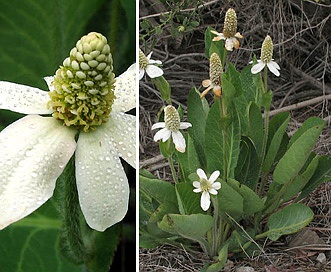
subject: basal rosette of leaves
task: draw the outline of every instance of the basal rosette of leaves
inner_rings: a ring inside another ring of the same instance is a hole
[[[310,223],[314,215],[311,209],[299,201],[310,194],[320,184],[331,180],[331,156],[321,156],[312,151],[325,125],[322,119],[315,117],[308,118],[291,138],[287,130],[290,117],[288,112],[279,113],[270,119],[268,114],[273,93],[267,87],[264,75],[251,73],[251,64],[239,72],[231,63],[223,64],[226,69],[222,77],[222,94],[220,98],[214,95],[214,101],[210,106],[205,98],[201,99],[199,91],[195,88],[190,90],[187,100],[187,121],[193,125],[185,135],[186,145],[186,153],[180,153],[174,150],[169,155],[178,166],[174,184],[160,179],[145,170],[140,171],[140,247],[150,248],[164,244],[183,245],[188,249],[200,245],[202,251],[210,257],[211,261],[208,267],[204,271],[219,271],[225,264],[229,253],[241,253],[244,249],[249,255],[254,251],[258,252],[266,237],[274,242],[282,236],[295,233]],[[220,174],[216,181],[222,184],[216,195],[211,195],[212,208],[204,212],[200,205],[200,195],[193,192],[193,181],[199,180],[196,172],[198,168],[204,169],[208,176],[218,169]],[[227,59],[223,41],[215,43],[208,28],[205,37],[206,55],[208,59],[213,52],[220,55],[223,62]]]

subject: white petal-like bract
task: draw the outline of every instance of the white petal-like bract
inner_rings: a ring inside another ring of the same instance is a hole
[[[179,152],[184,153],[186,148],[185,138],[184,137],[181,133],[180,131],[175,131],[177,132],[172,132],[172,136],[173,142],[175,145],[175,147]]]
[[[274,75],[279,76],[280,76],[280,72],[277,70],[281,68],[279,66],[276,62],[272,61],[269,61],[271,62],[267,63],[268,68]]]
[[[163,75],[163,70],[160,68],[152,64],[147,66],[146,71],[147,75],[151,78],[154,78],[159,77]]]
[[[0,134],[0,229],[4,228],[10,224],[19,220],[33,212],[44,203],[52,196],[56,180],[62,172],[65,166],[75,151],[76,145],[75,138],[76,130],[65,127],[59,122],[51,117],[42,117],[38,115],[29,115],[17,121],[4,129]]]
[[[14,83],[4,81],[0,81],[0,109],[5,109],[20,113],[27,114],[49,114],[53,112],[53,110],[47,108],[47,104],[50,99],[48,92],[32,87]]]
[[[159,128],[165,128],[165,122],[160,122],[153,124],[151,128],[151,130],[153,130]]]
[[[126,112],[136,107],[136,64],[132,64],[127,70],[118,77],[116,78],[115,85],[115,91],[114,89],[115,98],[114,103],[112,107],[112,111],[113,113],[120,112]]]
[[[211,201],[210,203],[210,196],[208,192],[204,191],[203,190],[200,201],[201,208],[205,211],[207,211],[209,209]]]
[[[204,171],[200,168],[198,168],[197,171],[198,176],[203,179],[206,179],[207,181],[207,177]]]
[[[252,66],[251,71],[251,73],[256,74],[262,71],[262,70],[265,66],[266,64],[260,60],[258,60],[258,63]]]
[[[80,133],[77,145],[76,154],[76,179],[80,205],[85,218],[88,225],[95,230],[102,231],[115,224],[123,219],[128,209],[129,193],[129,187],[127,178],[119,158],[116,148],[110,140],[104,135],[103,130],[99,129],[88,133]]]
[[[116,148],[118,154],[133,167],[136,168],[136,143],[135,145],[136,137],[136,117],[132,115],[121,113],[116,114],[112,116],[109,120],[104,126],[99,128],[99,129],[103,131],[105,136],[104,137],[110,141],[112,145]]]

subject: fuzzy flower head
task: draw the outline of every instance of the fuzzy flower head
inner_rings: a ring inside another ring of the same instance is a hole
[[[208,179],[206,174],[201,168],[197,169],[197,173],[199,177],[199,181],[194,181],[193,184],[194,187],[193,192],[198,193],[202,192],[200,203],[201,207],[205,212],[209,209],[211,201],[210,200],[210,194],[217,195],[218,191],[221,187],[221,183],[219,182],[215,182],[218,177],[219,177],[220,173],[219,171],[214,171],[211,175],[209,179]]]
[[[135,107],[135,80],[136,74],[134,65],[115,79],[112,70],[112,60],[106,38],[99,33],[91,32],[79,40],[54,76],[45,78],[51,92],[9,82],[0,81],[0,108],[22,113],[27,115],[10,125],[0,132],[0,230],[25,217],[37,209],[52,196],[57,179],[61,174],[72,156],[75,156],[75,174],[80,205],[88,226],[96,230],[102,231],[122,220],[128,210],[129,190],[128,181],[120,160],[120,156],[135,168],[135,117],[124,113]]]
[[[158,60],[152,60],[151,58],[152,52],[147,56],[143,53],[141,49],[139,49],[139,80],[141,80],[146,72],[147,74],[150,78],[154,78],[159,77],[163,75],[163,70],[156,65],[162,65],[162,62]]]
[[[203,87],[204,87],[208,89],[204,90],[200,97],[202,98],[212,89],[214,93],[217,97],[220,97],[222,93],[221,90],[221,80],[223,72],[223,69],[222,64],[220,58],[217,53],[212,53],[211,57],[210,58],[210,66],[209,75],[210,79],[207,79],[202,82]]]
[[[49,106],[54,110],[53,117],[62,121],[67,126],[72,126],[78,129],[82,129],[86,132],[92,129],[107,122],[110,116],[111,108],[115,98],[114,91],[114,77],[112,61],[112,57],[110,53],[110,48],[105,37],[98,33],[92,32],[87,35],[82,37],[71,51],[70,56],[63,61],[63,65],[57,70],[52,83],[54,90],[49,93],[51,99]]]
[[[168,140],[171,136],[176,148],[179,152],[184,153],[186,148],[185,140],[183,136],[179,130],[182,129],[186,129],[192,126],[189,122],[180,122],[180,117],[178,112],[173,106],[169,105],[164,108],[164,122],[158,122],[152,126],[152,130],[158,128],[163,128],[154,135],[154,141],[159,141],[161,138],[163,142]]]
[[[210,32],[218,36],[213,38],[213,41],[225,40],[225,46],[226,50],[231,51],[233,51],[233,48],[238,49],[240,45],[240,44],[237,38],[243,38],[243,36],[238,32],[237,31],[237,17],[235,11],[231,8],[227,10],[225,17],[224,25],[223,29],[223,33],[220,33],[216,31],[212,30]]]
[[[278,64],[272,59],[273,55],[273,43],[271,37],[267,35],[262,45],[261,52],[261,59],[251,68],[251,72],[254,74],[261,72],[264,67],[267,66],[268,68],[274,75],[279,76],[280,74],[279,72],[280,68]]]

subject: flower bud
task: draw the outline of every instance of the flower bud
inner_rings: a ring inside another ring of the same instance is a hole
[[[180,126],[180,117],[178,112],[173,106],[169,105],[167,106],[166,106],[164,110],[165,116],[164,115],[165,127],[169,130],[175,132],[179,130]]]
[[[237,31],[237,18],[234,9],[231,8],[227,10],[225,17],[223,32],[223,34],[225,38],[229,38],[234,37]]]
[[[184,32],[185,31],[185,27],[182,25],[178,27],[178,32]]]
[[[264,63],[268,63],[272,60],[273,52],[273,43],[271,37],[268,35],[267,35],[262,45],[261,52],[261,59]]]
[[[51,99],[48,105],[54,109],[53,117],[63,121],[66,126],[72,126],[78,129],[82,129],[86,132],[108,121],[112,106],[115,98],[114,93],[114,78],[112,61],[112,57],[110,53],[110,48],[105,37],[98,33],[92,32],[81,38],[70,52],[70,56],[64,60],[63,65],[57,70],[52,83],[54,91],[49,92]]]

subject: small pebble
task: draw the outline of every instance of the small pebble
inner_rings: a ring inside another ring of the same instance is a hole
[[[236,269],[236,272],[255,272],[255,269],[251,267],[245,266],[241,267],[240,267]]]
[[[324,253],[319,253],[316,259],[316,260],[322,264],[326,264],[327,261],[326,256]]]

